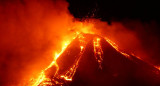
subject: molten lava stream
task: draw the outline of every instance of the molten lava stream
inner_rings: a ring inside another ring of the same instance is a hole
[[[69,42],[65,42],[63,45],[61,52],[58,54],[59,53],[55,53],[55,55],[54,59],[50,65],[46,68],[43,70],[42,71],[37,79],[33,79],[36,81],[32,83],[35,83],[31,86],[39,86],[41,82],[45,81],[49,81],[48,82],[52,80],[48,78],[46,78],[45,71],[52,67],[53,65],[57,68],[55,74],[58,72],[59,68],[58,64],[56,62],[57,58],[63,53],[69,44]],[[44,84],[48,84],[52,85],[52,83],[46,83]]]
[[[73,65],[66,71],[65,69],[65,72],[61,74],[59,74],[59,71],[61,71],[58,64],[57,65],[57,60],[63,53],[66,49],[68,45],[70,45],[69,43],[65,44],[65,45],[62,49],[62,51],[58,54],[56,54],[56,56],[54,60],[46,69],[42,70],[41,74],[39,76],[36,80],[36,82],[31,86],[38,86],[51,85],[49,86],[56,85],[60,85],[64,84],[65,81],[72,81],[72,78],[74,75],[78,66],[79,61],[81,58],[82,53],[83,55],[85,44],[86,46],[86,41],[85,43],[83,35],[80,34],[75,38],[78,39],[79,43],[79,46],[78,46],[80,50],[79,54],[75,57],[77,57],[74,62]],[[52,67],[56,67],[55,71],[56,69],[56,71],[51,74],[55,74],[51,77],[47,77],[52,75],[48,74],[50,75],[46,75],[49,69],[50,72],[50,70],[53,71]]]
[[[102,65],[101,64],[103,60],[103,55],[102,57],[103,53],[100,42],[101,39],[99,38],[95,38],[93,41],[94,53],[97,61],[99,65],[100,66],[98,67],[102,69]]]
[[[101,39],[105,40],[105,41],[113,47],[113,50],[118,51],[115,53],[119,53],[117,55],[119,54],[127,59],[126,61],[130,62],[128,59],[134,62],[134,59],[136,64],[136,61],[140,61],[141,62],[137,64],[141,64],[145,65],[143,62],[141,63],[142,60],[138,57],[132,54],[131,55],[123,52],[119,50],[118,45],[117,45],[113,42],[107,38],[104,38],[94,34],[81,34],[83,33],[79,34],[78,35],[71,43],[65,44],[65,46],[59,54],[57,54],[54,60],[46,69],[44,69],[36,80],[36,82],[31,86],[55,86],[55,85],[59,86],[68,84],[65,82],[71,82],[75,74],[77,69],[78,69],[79,63],[87,45],[90,40],[93,44],[93,51],[95,59],[98,64],[100,69],[102,70],[102,63],[105,64],[103,60],[105,59],[103,53],[104,55],[104,51],[102,49]],[[158,67],[151,65],[148,62],[147,65],[151,66],[159,70]],[[123,60],[125,59],[121,59],[119,60]],[[153,70],[155,70],[154,68]],[[139,60],[136,60],[137,59]]]

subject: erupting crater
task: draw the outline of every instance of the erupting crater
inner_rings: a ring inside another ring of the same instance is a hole
[[[43,70],[41,74],[33,86],[160,86],[160,71],[155,67],[143,61],[134,55],[132,54],[128,54],[119,50],[115,43],[108,39],[94,34],[87,34],[81,33],[67,46],[65,50],[60,53],[55,61],[54,61],[44,70]]]

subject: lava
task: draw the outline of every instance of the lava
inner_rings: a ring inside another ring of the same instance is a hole
[[[157,48],[156,46],[152,47],[155,41],[153,37],[146,32],[146,27],[149,28],[155,28],[153,24],[148,24],[144,27],[145,24],[136,21],[134,22],[130,22],[131,26],[127,28],[128,24],[128,20],[126,24],[122,23],[124,22],[112,21],[110,25],[105,21],[101,21],[101,19],[90,18],[86,18],[85,20],[76,18],[69,12],[68,8],[70,3],[69,3],[64,0],[3,0],[0,4],[0,29],[0,50],[0,70],[1,68],[0,77],[0,86],[22,86],[55,85],[64,85],[79,86],[75,82],[79,83],[81,81],[85,81],[82,84],[86,82],[92,81],[92,83],[96,83],[101,80],[101,81],[112,82],[111,80],[116,80],[111,76],[118,77],[124,75],[124,77],[129,77],[131,76],[129,69],[139,74],[133,74],[134,78],[135,77],[143,75],[138,73],[141,69],[150,68],[143,73],[149,73],[154,76],[160,76],[155,74],[159,74],[160,67],[147,62],[153,62],[151,61],[145,62],[147,57],[157,57],[158,53],[156,52]],[[139,40],[139,37],[136,32],[141,35],[144,35],[145,38],[150,38],[149,42],[143,42],[144,43],[148,44],[147,49],[150,50],[145,52],[145,50],[141,48],[142,39]],[[151,56],[150,52],[156,55],[155,56]],[[123,51],[119,48],[124,48],[125,51]],[[129,52],[134,50],[134,54]],[[121,74],[125,71],[128,71],[123,74]],[[148,71],[155,71],[153,73]],[[110,78],[108,80],[107,77],[112,77]],[[133,31],[129,30],[133,28]],[[135,33],[134,29],[137,29]],[[147,31],[148,33],[153,31]],[[144,33],[148,35],[146,37]],[[129,81],[127,79],[123,81]],[[141,80],[145,79],[143,77]],[[122,79],[117,79],[120,81]],[[158,45],[160,43],[156,43]],[[138,65],[138,67],[134,65]],[[104,77],[104,79],[100,78]],[[123,77],[119,77],[123,79]]]
[[[99,68],[103,69],[102,68],[102,65],[101,64],[103,60],[103,55],[102,57],[103,53],[100,42],[101,39],[99,38],[97,38],[93,40],[94,52],[96,59],[99,64]]]
[[[67,85],[68,82],[72,82],[73,80],[73,78],[80,64],[79,62],[81,61],[82,57],[84,52],[88,52],[86,50],[87,45],[92,41],[93,46],[93,50],[95,59],[98,64],[100,69],[103,70],[103,65],[107,63],[103,63],[104,57],[104,52],[102,48],[101,39],[105,40],[108,43],[119,53],[128,59],[133,60],[131,61],[140,62],[138,61],[139,60],[142,61],[139,58],[133,55],[128,54],[123,52],[119,50],[118,46],[113,42],[107,38],[103,38],[100,36],[93,34],[87,34],[81,33],[76,35],[78,36],[74,38],[71,43],[64,47],[60,53],[56,56],[54,60],[46,69],[42,70],[41,74],[39,76],[36,80],[36,82],[31,82],[34,83],[32,86],[56,86],[63,85],[63,86]],[[134,59],[136,58],[137,60],[135,61]],[[157,67],[151,66],[155,68]],[[157,71],[160,73],[158,69]]]
[[[78,63],[80,59],[82,54],[83,54],[85,43],[83,42],[86,42],[82,39],[84,39],[83,35],[79,34],[81,35],[77,35],[79,36],[77,37],[80,43],[80,48],[79,46],[80,50],[78,57],[75,61],[73,66],[69,68],[70,69],[65,72],[66,73],[60,74],[58,74],[59,68],[60,70],[59,66],[56,61],[58,58],[64,51],[67,47],[66,43],[64,47],[63,47],[61,52],[57,55],[55,57],[54,61],[52,61],[52,63],[44,70],[43,70],[38,78],[39,79],[35,79],[36,81],[33,85],[33,86],[37,86],[41,85],[39,86],[47,84],[48,85],[57,85],[59,84],[60,85],[64,83],[57,81],[53,79],[47,78],[45,74],[45,70],[46,71],[52,67],[53,66],[55,66],[57,68],[53,78],[60,79],[68,81],[72,81],[72,78],[74,75],[78,66]],[[48,83],[51,82],[54,81],[54,83]]]

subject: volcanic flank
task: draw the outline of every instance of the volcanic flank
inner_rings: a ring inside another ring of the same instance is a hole
[[[62,52],[56,61],[56,62],[51,63],[52,65],[47,68],[43,73],[44,75],[37,81],[35,85],[42,86],[94,86],[160,86],[160,71],[153,66],[144,62],[137,57],[133,55],[125,53],[121,51],[116,47],[113,44],[109,39],[101,37],[101,36],[90,34],[79,34],[68,46],[63,53]]]

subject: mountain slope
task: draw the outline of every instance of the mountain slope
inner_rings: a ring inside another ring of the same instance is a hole
[[[81,34],[76,38],[74,39],[66,49],[58,58],[56,61],[56,65],[54,65],[46,70],[45,71],[45,75],[47,79],[43,80],[39,85],[40,86],[45,86],[43,85],[52,86],[61,86],[59,85],[68,86],[160,86],[160,71],[152,66],[142,61],[135,56],[128,54],[125,53],[120,51],[104,38],[97,35],[91,34]]]

